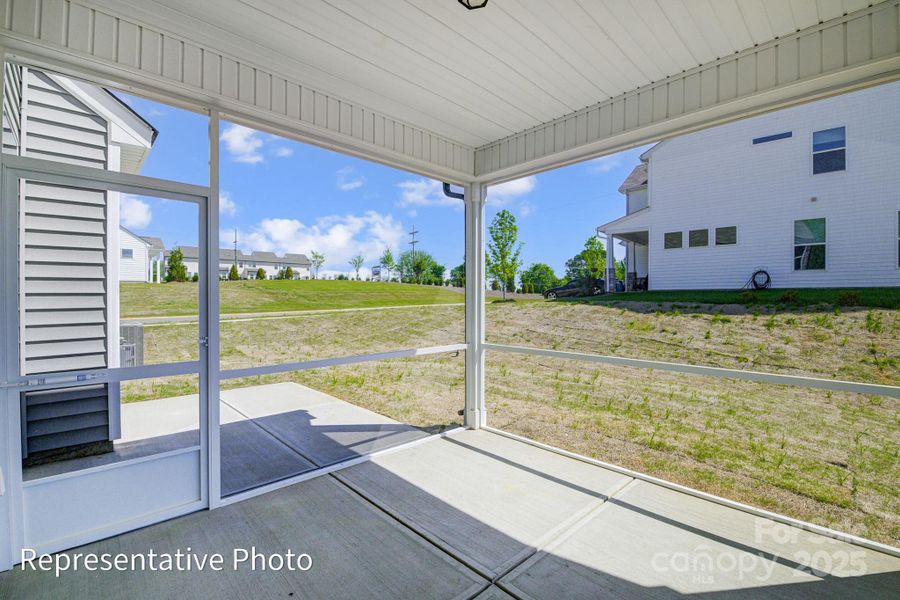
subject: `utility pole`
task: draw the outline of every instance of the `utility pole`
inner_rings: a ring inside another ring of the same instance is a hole
[[[234,228],[234,260],[233,265],[234,263],[235,268],[237,268],[237,255],[238,251],[237,247],[238,241],[237,230],[238,229]]]
[[[413,224],[412,231],[408,233],[411,237],[410,245],[412,246],[412,256],[411,265],[415,270],[415,266],[416,256],[415,247],[418,242],[416,239],[416,234],[419,233],[416,229]],[[417,283],[421,283],[419,280]]]

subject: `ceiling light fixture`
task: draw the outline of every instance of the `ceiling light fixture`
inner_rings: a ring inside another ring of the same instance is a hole
[[[489,0],[458,0],[460,4],[471,10],[482,8],[486,6]]]

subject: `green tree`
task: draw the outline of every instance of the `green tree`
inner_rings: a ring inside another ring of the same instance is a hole
[[[559,280],[550,266],[544,263],[534,263],[523,271],[520,277],[523,289],[529,293],[542,293],[546,290],[559,284]]]
[[[390,281],[391,272],[395,270],[397,265],[392,251],[390,247],[386,247],[380,259],[380,263],[382,267],[387,273],[387,280]]]
[[[360,269],[365,261],[365,258],[361,255],[356,255],[350,259],[349,264],[355,269],[356,280],[359,280],[359,273]]]
[[[283,275],[283,279],[289,280],[293,280],[295,276],[295,274],[292,268],[293,267],[288,266],[284,271]]]
[[[180,247],[175,247],[171,252],[167,262],[167,268],[165,278],[166,282],[183,282],[187,280],[187,271],[183,261],[183,253]]]
[[[443,285],[444,273],[446,270],[445,265],[441,265],[434,261],[429,265],[428,274],[428,281],[426,282],[432,285]]]
[[[443,266],[438,264],[427,251],[421,250],[416,250],[415,253],[408,251],[402,252],[396,265],[401,281],[407,283],[429,284],[433,282],[436,272],[440,269],[443,273]]]
[[[570,280],[579,280],[582,284],[582,293],[586,295],[592,294],[600,279],[604,277],[606,258],[606,250],[602,242],[594,235],[585,240],[584,249],[566,262],[566,278]]]
[[[264,268],[260,267],[257,271],[255,277],[258,280],[263,280],[267,279],[267,274]]]
[[[450,285],[457,287],[465,287],[466,273],[465,262],[453,268],[450,272]]]
[[[317,278],[319,270],[323,265],[325,261],[325,256],[317,251],[313,250],[310,254],[311,265],[313,268],[313,279]]]
[[[510,288],[514,289],[516,275],[521,267],[521,260],[520,256],[522,245],[517,239],[518,229],[513,214],[504,209],[497,214],[488,229],[491,241],[488,246],[487,259],[487,269],[489,274],[501,284],[504,300],[506,297],[506,293]]]
[[[232,264],[228,274],[228,281],[235,281],[239,280],[239,275],[238,270],[236,264]]]
[[[620,259],[615,261],[615,274],[616,280],[625,281],[627,273],[624,259]]]

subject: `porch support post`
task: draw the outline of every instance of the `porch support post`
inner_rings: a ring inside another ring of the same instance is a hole
[[[465,331],[467,347],[465,361],[465,399],[464,424],[466,428],[475,429],[486,426],[486,413],[484,393],[485,383],[484,371],[485,315],[485,254],[484,225],[486,186],[480,183],[473,183],[465,187],[465,230],[466,242],[465,265],[466,278],[465,285]]]
[[[614,238],[612,234],[608,233],[606,235],[607,246],[606,261],[607,259],[606,272],[606,282],[607,292],[611,293],[615,292],[615,270],[614,247]]]
[[[201,417],[205,412],[207,437],[206,472],[208,503],[210,509],[218,508],[221,504],[220,429],[220,398],[219,394],[220,346],[219,265],[219,135],[220,123],[218,110],[212,109],[209,116],[209,190],[208,209],[206,217],[206,261],[200,270],[205,274],[206,308],[206,323],[202,324],[201,335],[206,338],[206,343],[202,350],[205,354],[206,389],[201,391],[201,399],[207,399],[206,410],[201,407]]]

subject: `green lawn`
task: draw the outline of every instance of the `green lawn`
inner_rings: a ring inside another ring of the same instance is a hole
[[[802,289],[790,290],[786,289],[750,290],[731,290],[655,291],[633,292],[567,300],[567,302],[593,302],[605,303],[626,301],[639,302],[702,304],[733,304],[756,305],[787,308],[799,306],[810,306],[819,304],[887,308],[900,308],[900,288],[834,288],[830,289]]]
[[[441,287],[379,282],[324,280],[276,281],[225,281],[220,284],[220,313],[225,314],[397,306],[458,303],[465,302],[462,294]],[[197,314],[198,284],[188,282],[159,284],[125,283],[120,285],[121,316],[125,318],[158,316]]]

